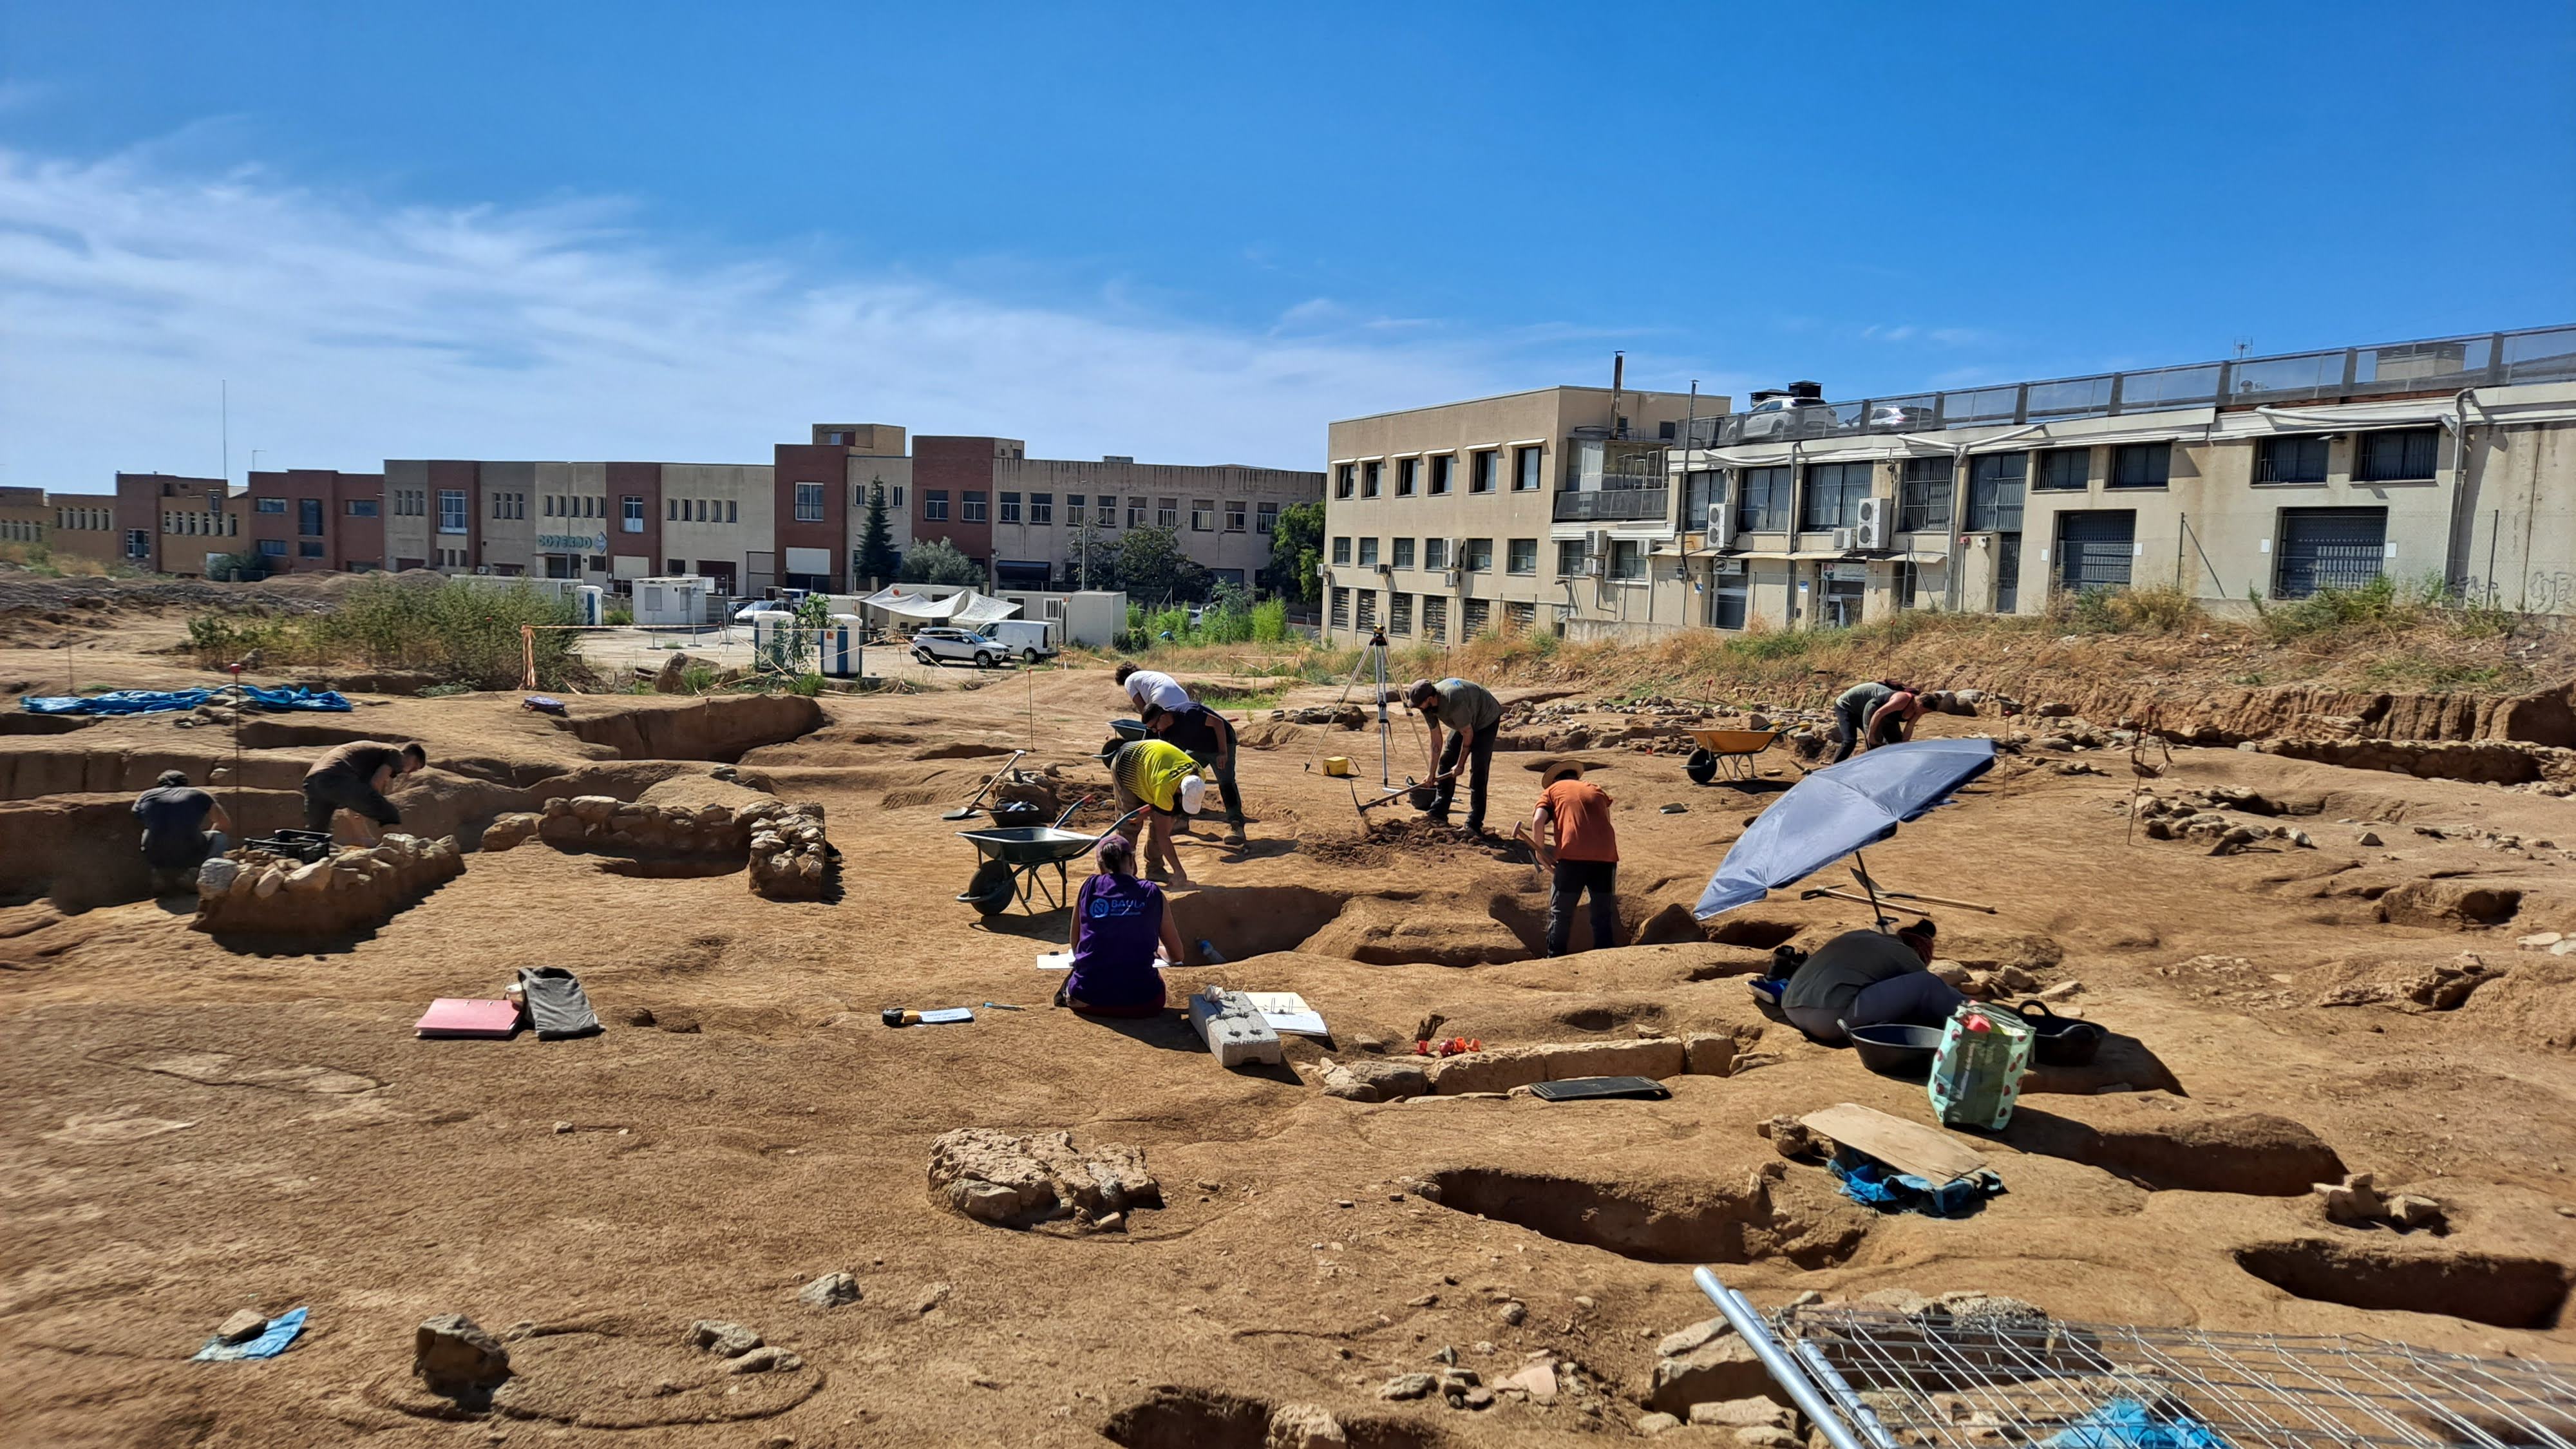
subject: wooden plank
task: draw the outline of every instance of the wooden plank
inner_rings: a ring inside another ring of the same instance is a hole
[[[1842,1145],[1874,1157],[1905,1173],[1941,1185],[1984,1168],[1986,1159],[1967,1143],[1940,1130],[1856,1104],[1844,1103],[1803,1116],[1801,1124]]]

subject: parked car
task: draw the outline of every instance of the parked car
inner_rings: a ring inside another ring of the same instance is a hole
[[[1922,405],[1888,403],[1874,405],[1870,410],[1866,424],[1873,428],[1887,427],[1908,430],[1930,428],[1934,418],[1934,408]]]
[[[1805,409],[1830,409],[1831,405],[1820,399],[1792,396],[1766,398],[1754,404],[1744,416],[1739,435],[1744,440],[1777,437],[1783,438],[1795,436],[1816,426],[1808,421]]]
[[[938,666],[954,661],[969,662],[979,668],[991,668],[1010,654],[1001,642],[977,631],[951,627],[927,627],[914,632],[911,642],[913,656],[923,665]]]

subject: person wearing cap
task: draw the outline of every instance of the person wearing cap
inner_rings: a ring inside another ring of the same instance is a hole
[[[1858,748],[1864,750],[1911,739],[1916,723],[1939,696],[1924,696],[1895,679],[1860,682],[1843,692],[1835,701],[1839,747],[1832,763],[1841,763]]]
[[[1807,1036],[1828,1046],[1845,1042],[1847,1027],[1899,1024],[1937,1027],[1944,1023],[1966,998],[1948,983],[1929,973],[1936,928],[1928,916],[1889,935],[1872,929],[1851,930],[1828,941],[1798,967],[1781,996],[1782,1013]]]
[[[1456,777],[1463,768],[1469,773],[1469,810],[1464,825],[1469,835],[1482,834],[1496,729],[1503,713],[1499,701],[1482,686],[1455,677],[1437,681],[1418,679],[1406,690],[1406,703],[1424,715],[1429,725],[1429,747],[1433,760],[1435,794],[1426,816],[1444,823],[1456,792]]]
[[[198,867],[206,860],[227,850],[231,821],[209,793],[192,785],[186,772],[174,769],[160,772],[155,787],[139,794],[131,810],[141,828],[140,844],[156,898],[173,892],[192,881]]]
[[[1223,714],[1194,701],[1177,710],[1150,703],[1144,706],[1142,720],[1150,736],[1176,745],[1213,772],[1216,785],[1227,812],[1230,844],[1239,848],[1246,842],[1245,819],[1236,774],[1237,746],[1235,730]]]
[[[1139,713],[1149,707],[1160,707],[1169,710],[1179,710],[1192,702],[1180,684],[1168,674],[1140,668],[1131,662],[1121,662],[1116,669],[1113,676]]]
[[[1546,956],[1555,957],[1567,954],[1576,904],[1589,891],[1593,949],[1613,946],[1618,922],[1615,889],[1618,850],[1610,815],[1611,797],[1582,779],[1584,762],[1569,760],[1548,764],[1542,775],[1542,789],[1532,823],[1532,841],[1541,862],[1551,868],[1552,882],[1546,932]]]
[[[1179,814],[1196,814],[1201,807],[1205,783],[1196,773],[1197,765],[1180,747],[1154,738],[1117,744],[1106,756],[1116,789],[1117,807],[1123,817],[1142,808],[1141,818],[1124,822],[1118,831],[1134,842],[1143,833],[1143,852],[1150,877],[1178,885],[1190,884],[1172,841],[1172,819]],[[1155,874],[1165,868],[1169,875]]]

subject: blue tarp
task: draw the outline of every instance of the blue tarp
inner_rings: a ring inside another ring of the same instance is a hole
[[[34,713],[52,715],[135,715],[196,709],[214,696],[213,690],[152,691],[122,690],[87,696],[21,697],[22,709]]]
[[[2004,1191],[2000,1177],[1986,1169],[1938,1186],[1923,1178],[1902,1173],[1866,1155],[1846,1152],[1828,1164],[1845,1196],[1859,1205],[1886,1211],[1913,1211],[1939,1218],[1963,1217],[1975,1211],[1986,1198]]]
[[[1994,743],[1985,739],[1946,739],[1908,742],[1878,747],[1843,763],[1811,773],[1768,807],[1734,844],[1693,910],[1699,920],[1762,899],[1770,889],[1791,884],[1848,854],[1891,836],[1899,824],[1912,821],[1946,800],[1955,789],[1992,768]]]
[[[2139,1400],[2124,1397],[2115,1399],[2043,1442],[2045,1449],[2230,1449],[2229,1442],[2185,1413],[2159,1419]]]
[[[192,1357],[197,1361],[228,1361],[272,1358],[283,1352],[299,1336],[308,1314],[308,1308],[299,1307],[272,1319],[259,1335],[238,1344],[226,1344],[213,1337]]]
[[[278,711],[351,712],[354,706],[336,691],[315,689],[299,685],[265,688],[243,684],[240,688],[249,701],[264,709]]]

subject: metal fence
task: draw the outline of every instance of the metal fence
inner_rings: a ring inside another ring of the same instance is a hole
[[[2354,347],[1798,407],[1767,413],[1731,413],[1686,424],[1688,446],[1702,447],[2019,424],[2213,406],[2291,405],[2493,386],[2576,380],[2576,325]]]
[[[1666,518],[1670,492],[1669,488],[1609,488],[1590,492],[1562,491],[1555,495],[1552,519],[1558,522],[1595,522],[1657,520]]]

